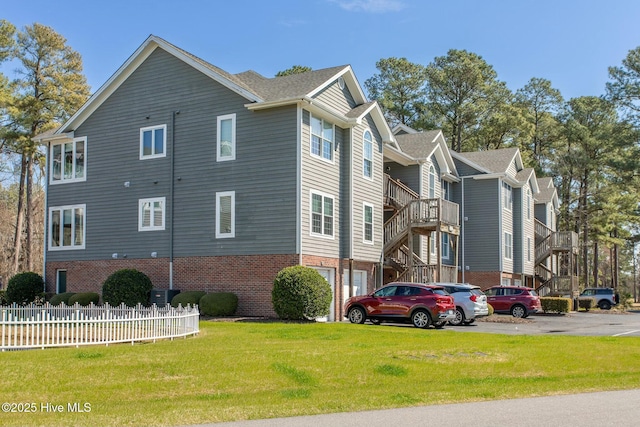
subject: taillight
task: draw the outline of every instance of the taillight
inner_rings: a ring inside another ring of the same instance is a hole
[[[471,294],[470,299],[472,302],[476,302],[477,300],[477,296],[475,294]]]

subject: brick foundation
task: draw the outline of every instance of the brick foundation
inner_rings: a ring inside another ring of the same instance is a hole
[[[276,317],[271,301],[271,294],[274,278],[279,271],[286,267],[299,264],[300,257],[294,253],[286,255],[264,255],[174,258],[173,288],[181,291],[198,290],[209,292],[233,292],[239,297],[237,315]],[[169,289],[169,259],[127,259],[80,261],[48,262],[46,266],[46,292],[56,292],[56,270],[67,270],[67,292],[96,292],[101,294],[102,284],[111,273],[124,268],[134,268],[149,276],[155,289]],[[338,321],[342,319],[342,290],[343,276],[349,267],[349,260],[311,256],[303,256],[302,265],[333,269],[337,294],[335,300],[334,312]],[[375,263],[354,261],[354,270],[367,270],[367,291],[375,289]]]

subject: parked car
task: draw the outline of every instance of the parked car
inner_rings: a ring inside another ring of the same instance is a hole
[[[579,296],[579,298],[591,298],[595,300],[595,303],[600,309],[607,310],[611,309],[611,307],[619,303],[619,294],[617,294],[613,288],[586,288]]]
[[[540,299],[535,290],[526,287],[516,286],[494,286],[484,291],[487,297],[487,301],[494,309],[495,313],[509,313],[514,317],[525,318],[531,314],[541,311],[541,304]]]
[[[488,316],[489,312],[486,295],[484,294],[479,286],[463,283],[435,283],[435,285],[442,286],[454,299],[454,303],[456,306],[456,315],[455,319],[449,321],[450,324],[456,326],[464,324],[470,324],[474,322],[476,318]]]
[[[345,303],[344,313],[351,323],[364,323],[367,319],[376,324],[386,321],[400,322],[411,322],[416,328],[427,328],[432,324],[437,328],[441,328],[448,321],[455,319],[455,307],[453,297],[446,292],[443,287],[439,286],[416,283],[393,282],[375,291],[371,295],[350,297]]]

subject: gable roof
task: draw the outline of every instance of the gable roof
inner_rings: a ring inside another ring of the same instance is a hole
[[[486,173],[506,173],[511,164],[515,160],[519,169],[523,168],[522,160],[518,148],[506,148],[506,149],[472,152],[456,153],[452,153],[452,155],[470,166]]]
[[[380,108],[376,102],[368,103],[363,91],[349,65],[334,67],[281,77],[267,78],[251,70],[233,75],[174,45],[159,37],[150,35],[142,44],[127,60],[90,98],[73,116],[56,131],[53,137],[37,137],[40,141],[53,139],[56,135],[69,137],[73,135],[73,131],[79,127],[156,49],[160,48],[248,100],[245,106],[250,109],[270,108],[277,105],[298,104],[303,103],[309,108],[331,117],[344,126],[358,125],[366,114],[370,114],[385,142],[393,141],[393,136]],[[337,79],[341,76],[358,106],[346,114],[334,110],[317,100],[311,98]]]
[[[386,157],[401,164],[406,165],[414,163],[422,163],[435,156],[443,177],[447,177],[451,180],[457,180],[457,171],[454,163],[446,144],[446,142],[441,130],[434,130],[419,132],[403,125],[403,128],[394,127],[396,146],[390,148],[385,154]],[[403,133],[396,133],[399,131]]]

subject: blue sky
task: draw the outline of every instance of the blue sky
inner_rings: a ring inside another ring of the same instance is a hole
[[[232,73],[237,73],[252,69],[268,77],[293,65],[305,65],[317,69],[350,63],[361,84],[376,73],[375,62],[382,58],[405,57],[410,61],[426,65],[436,57],[445,55],[449,49],[465,49],[480,55],[491,65],[512,90],[523,87],[531,77],[547,78],[567,98],[603,94],[608,77],[607,67],[620,65],[628,51],[640,45],[640,1],[636,0],[357,0],[181,0],[177,1],[153,0],[31,0],[27,2],[0,0],[0,17],[21,28],[36,22],[48,25],[67,39],[69,45],[82,55],[87,79],[93,91],[97,90],[137,48],[152,33]]]

